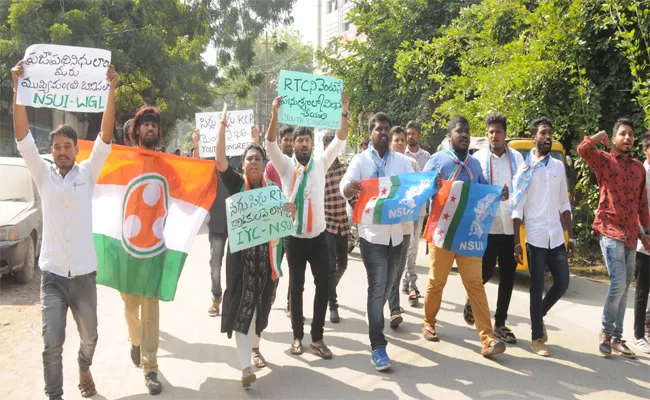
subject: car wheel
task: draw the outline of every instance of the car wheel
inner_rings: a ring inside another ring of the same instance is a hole
[[[35,261],[36,260],[35,253],[35,247],[33,237],[29,236],[26,243],[27,247],[26,251],[24,264],[22,269],[15,273],[15,278],[17,282],[22,283],[28,283],[32,280],[34,275]]]

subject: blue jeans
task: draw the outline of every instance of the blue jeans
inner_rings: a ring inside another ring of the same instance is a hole
[[[604,307],[602,319],[602,331],[606,333],[611,334],[613,339],[621,340],[623,331],[623,325],[629,287],[632,280],[634,270],[636,254],[636,248],[631,248],[625,247],[623,242],[601,235],[600,236],[600,245],[607,268],[610,279],[610,284]]]
[[[400,293],[399,286],[401,279],[400,279],[405,269],[410,241],[411,241],[411,235],[403,235],[402,249],[403,249],[395,279],[390,292],[388,300],[389,304],[390,314],[391,316],[395,315],[400,314]]]
[[[211,289],[213,300],[220,300],[222,297],[221,272],[227,236],[226,234],[220,234],[209,231],[210,250],[211,254],[210,259]]]
[[[406,259],[406,272],[404,275],[403,282],[409,285],[409,290],[416,290],[417,274],[415,270],[416,263],[419,246],[419,242],[422,235],[421,233],[424,220],[424,216],[420,216],[418,220],[414,222],[414,227],[412,235],[410,237],[410,242],[408,246],[408,251]]]
[[[383,307],[387,300],[392,284],[396,278],[402,251],[402,244],[395,246],[391,244],[385,245],[373,244],[360,237],[360,250],[363,262],[367,272],[368,286],[367,307],[369,327],[369,336],[372,350],[386,346],[387,342],[383,334],[384,322]]]

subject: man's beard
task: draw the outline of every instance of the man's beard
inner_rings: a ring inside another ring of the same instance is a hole
[[[158,139],[157,137],[153,137],[149,138],[146,136],[144,136],[140,138],[140,146],[145,148],[147,149],[151,149],[153,150],[158,143]]]
[[[307,154],[308,155],[303,155],[299,153],[296,153],[296,159],[301,163],[308,163],[311,157],[311,153]]]

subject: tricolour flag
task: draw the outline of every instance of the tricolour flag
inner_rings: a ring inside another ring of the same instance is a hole
[[[216,194],[215,162],[198,160],[117,145],[113,145],[94,190],[93,199],[93,233],[98,262],[97,283],[114,288],[125,294],[137,294],[169,301],[174,299],[177,283],[193,241],[211,206]],[[88,158],[94,142],[79,141],[78,161]]]
[[[421,207],[438,191],[435,184],[437,171],[424,172],[405,174],[390,177],[372,178],[360,182],[361,189],[353,214],[353,222],[364,224],[393,224],[418,220]]]
[[[432,243],[437,247],[449,250],[460,255],[474,257],[482,257],[487,245],[488,234],[501,199],[503,188],[499,186],[458,181],[445,181],[433,201],[424,236],[427,241]]]

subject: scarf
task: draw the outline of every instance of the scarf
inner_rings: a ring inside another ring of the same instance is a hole
[[[492,162],[491,151],[488,146],[487,156],[484,162],[484,166],[483,170],[487,171],[486,176],[488,178],[491,185],[493,184],[492,171]],[[510,166],[511,180],[515,175],[517,171],[516,160],[512,151],[506,143],[506,152]]]
[[[273,281],[277,280],[278,278],[283,276],[281,269],[281,264],[283,247],[283,243],[282,238],[278,238],[280,239],[275,239],[268,242],[269,250],[269,256],[271,268],[271,276]],[[240,193],[251,189],[248,179],[244,175],[244,183],[241,188]],[[262,178],[262,187],[271,186],[273,183],[269,181],[265,178]],[[249,249],[245,249],[241,251],[245,251]]]
[[[370,154],[372,160],[376,168],[376,169],[372,177],[375,178],[385,177],[385,170],[389,156],[392,150],[389,148],[381,159],[377,155],[374,150],[372,144],[369,144],[368,150]]]
[[[306,167],[299,162],[294,155],[293,159],[295,166],[292,183],[291,196],[289,200],[295,204],[297,209],[297,217],[294,222],[296,229],[296,234],[311,233],[313,222],[313,214],[311,192],[311,183],[310,174],[314,166],[314,158],[311,157]]]
[[[448,147],[445,151],[448,156],[452,159],[456,165],[450,176],[447,180],[455,181],[462,168],[465,169],[469,177],[470,181],[474,178],[469,167],[469,162],[471,157],[468,151],[466,155],[465,160],[461,161],[453,150]]]
[[[529,153],[525,161],[513,179],[514,194],[513,195],[510,204],[511,211],[514,211],[520,201],[529,188],[532,181],[532,176],[535,170],[548,164],[550,157],[550,153],[536,160],[534,164],[530,163],[531,155],[536,154],[536,150],[534,147]]]

